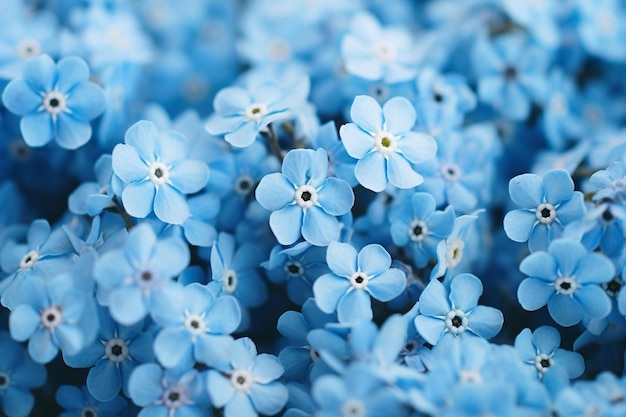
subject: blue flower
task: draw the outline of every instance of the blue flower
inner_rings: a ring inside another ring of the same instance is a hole
[[[455,74],[449,74],[443,75],[439,73],[434,69],[430,67],[422,69],[416,81],[418,95],[419,99],[433,105],[440,107],[444,112],[467,113],[476,107],[476,97],[472,91],[468,86],[462,76]]]
[[[391,256],[382,246],[375,244],[365,246],[359,253],[349,243],[332,242],[327,249],[326,261],[331,273],[325,274],[318,278],[313,285],[313,290],[317,304],[324,313],[332,313],[337,311],[339,321],[343,323],[352,323],[364,320],[371,320],[373,316],[370,297],[382,301],[389,301],[398,296],[406,286],[406,278],[404,272],[396,268],[391,268]]]
[[[201,362],[213,368],[223,368],[228,362],[234,339],[229,335],[236,330],[240,323],[241,313],[237,300],[233,296],[224,295],[217,297],[204,285],[197,283],[193,283],[184,287],[178,286],[170,288],[153,301],[154,312],[152,316],[155,322],[162,327],[155,339],[154,346],[154,353],[160,364],[167,368],[182,367],[190,367],[196,362]]]
[[[351,208],[354,202],[354,195],[350,186],[343,180],[333,177],[327,178],[328,168],[328,160],[326,152],[322,149],[315,151],[307,149],[293,149],[283,158],[282,173],[267,174],[261,181],[256,190],[256,199],[266,209],[272,211],[270,218],[270,226],[279,243],[289,245],[297,241],[301,236],[315,246],[327,246],[330,242],[339,238],[340,226],[336,217],[346,214]]]
[[[422,293],[419,300],[419,315],[415,318],[414,322],[418,331],[429,344],[436,345],[445,336],[464,337],[471,335],[488,339],[494,337],[500,330],[503,324],[503,314],[495,308],[478,305],[478,300],[483,291],[482,283],[476,276],[466,273],[456,276],[451,280],[449,289],[436,279],[431,280]]]
[[[122,416],[124,412],[128,407],[127,401],[123,398],[118,396],[108,401],[103,402],[95,399],[89,392],[86,387],[80,389],[74,386],[67,385],[63,385],[58,388],[55,397],[58,404],[66,410],[58,417],[73,417]]]
[[[284,369],[279,360],[275,356],[267,354],[257,354],[256,346],[249,337],[236,340],[231,352],[230,367],[221,371],[209,370],[207,376],[207,385],[209,394],[215,407],[224,408],[224,417],[255,416],[262,414],[272,415],[279,412],[286,404],[288,397],[288,392],[285,386],[276,380],[283,374]]]
[[[416,121],[416,112],[409,101],[401,97],[395,97],[387,101],[382,107],[370,96],[356,96],[350,112],[353,123],[344,124],[340,129],[341,139],[349,155],[358,160],[355,169],[355,175],[360,184],[373,191],[380,192],[390,183],[399,188],[411,188],[423,183],[423,178],[415,170],[411,164],[424,162],[435,155],[437,147],[433,138],[425,134],[411,131]]]
[[[148,363],[137,366],[129,379],[129,396],[132,401],[142,408],[137,417],[166,416],[173,417],[202,416],[208,414],[206,407],[210,402],[202,376],[197,370],[186,368],[164,369],[155,363]]]
[[[610,282],[615,274],[615,268],[612,262],[604,255],[597,253],[589,253],[581,243],[563,239],[558,239],[551,243],[547,252],[541,251],[532,253],[521,262],[520,271],[529,276],[520,283],[517,293],[518,299],[523,308],[530,311],[535,311],[547,304],[549,313],[556,322],[562,326],[571,326],[577,324],[586,316],[592,319],[601,319],[609,315],[613,306],[609,297],[599,284]]]
[[[94,169],[97,181],[91,181],[83,183],[75,190],[71,194],[68,199],[68,209],[75,214],[87,214],[90,216],[96,216],[102,213],[103,210],[114,206],[113,199],[114,195],[111,185],[112,175],[113,175],[111,155],[104,154],[94,163]]]
[[[114,173],[126,183],[121,194],[123,206],[132,217],[144,218],[154,211],[155,215],[163,222],[174,224],[182,224],[190,215],[185,196],[199,191],[208,183],[209,169],[204,162],[191,158],[189,154],[189,141],[182,135],[173,131],[159,132],[153,123],[146,121],[139,121],[129,128],[124,136],[125,144],[117,144],[112,153],[112,164]]]
[[[42,146],[54,139],[62,148],[75,149],[87,143],[91,137],[92,131],[90,121],[100,115],[105,107],[103,89],[96,84],[88,81],[89,69],[85,61],[78,57],[70,57],[60,60],[56,65],[49,55],[41,55],[30,60],[25,64],[23,77],[12,80],[2,93],[2,102],[11,112],[21,116],[20,128],[25,142],[30,146]]]
[[[98,298],[100,303],[109,307],[110,313],[114,320],[123,325],[132,325],[140,321],[149,313],[153,311],[152,300],[153,296],[161,291],[166,291],[171,284],[171,278],[178,276],[188,265],[190,256],[188,247],[180,237],[170,237],[159,239],[148,224],[141,224],[130,230],[125,246],[106,253],[99,258],[94,269],[94,277],[98,285]]]
[[[511,179],[509,183],[509,193],[512,201],[522,208],[507,212],[504,221],[504,229],[508,237],[517,242],[528,242],[529,249],[533,252],[539,250],[546,250],[551,241],[558,238],[562,235],[563,229],[568,223],[581,219],[585,211],[583,196],[580,192],[574,190],[574,182],[566,170],[554,169],[545,173],[542,178],[533,174],[522,174]]]
[[[13,340],[6,331],[2,330],[0,333],[0,350],[3,352],[0,356],[0,403],[3,413],[10,417],[24,417],[30,415],[36,400],[29,390],[44,385],[46,378],[46,370],[44,366],[33,361],[26,353],[23,346]]]
[[[257,84],[248,89],[240,87],[228,87],[219,91],[215,97],[213,104],[216,112],[209,119],[206,125],[208,132],[214,135],[224,135],[226,141],[237,147],[247,147],[254,142],[259,132],[264,130],[269,124],[275,121],[287,118],[289,114],[289,102],[284,96],[280,87],[270,82]]]
[[[533,332],[527,328],[521,331],[515,339],[515,347],[520,357],[533,370],[531,371],[541,379],[546,372],[557,372],[563,374],[564,377],[571,379],[579,377],[584,371],[584,361],[582,356],[578,353],[564,350],[560,348],[561,336],[558,330],[548,326],[541,326]]]

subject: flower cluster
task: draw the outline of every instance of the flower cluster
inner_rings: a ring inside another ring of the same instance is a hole
[[[66,1],[0,0],[0,230],[0,414],[8,416],[327,417],[626,416],[626,92],[622,74],[626,65],[626,3],[615,0],[428,0],[248,0],[134,0]]]

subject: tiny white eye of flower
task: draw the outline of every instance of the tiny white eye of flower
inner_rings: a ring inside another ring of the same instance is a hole
[[[17,51],[19,56],[24,59],[28,59],[40,55],[42,51],[41,46],[39,42],[33,39],[27,39],[22,40],[17,47]]]
[[[235,271],[229,269],[223,274],[222,279],[222,286],[224,291],[228,293],[233,293],[237,287],[238,279],[237,275]]]
[[[63,318],[61,308],[57,306],[52,306],[47,308],[42,311],[40,317],[41,325],[49,330],[53,330],[62,323]]]
[[[577,282],[573,277],[565,276],[561,276],[555,280],[554,285],[557,292],[563,294],[569,295],[574,293],[579,286]]]
[[[303,266],[302,265],[299,261],[292,260],[288,260],[284,265],[284,269],[288,276],[293,277],[297,277],[301,276],[304,270]]]
[[[243,369],[237,369],[232,372],[230,376],[230,381],[231,385],[235,390],[244,392],[248,392],[251,386],[253,385],[254,381],[250,371]]]
[[[44,94],[42,102],[42,108],[47,112],[54,117],[60,113],[66,110],[66,103],[67,97],[63,94],[56,90],[54,90]]]
[[[163,185],[169,180],[170,174],[169,168],[163,163],[159,161],[155,161],[149,165],[148,170],[148,174],[150,181],[157,185]]]
[[[344,402],[341,408],[341,417],[363,417],[366,415],[365,410],[365,405],[360,401],[355,399],[351,399],[345,402]]]
[[[245,111],[245,117],[250,121],[259,121],[268,113],[268,109],[266,105],[261,103],[252,103]]]
[[[543,224],[550,224],[557,218],[556,210],[552,204],[548,203],[541,203],[537,208],[535,212],[537,219]]]
[[[379,60],[384,61],[391,61],[396,58],[397,52],[395,47],[387,42],[381,41],[377,41],[373,46],[373,53]]]
[[[445,321],[446,329],[455,335],[459,334],[463,332],[467,329],[468,323],[467,317],[463,311],[458,309],[450,311],[446,316]]]
[[[537,370],[541,373],[545,373],[548,369],[549,368],[554,365],[554,362],[552,358],[548,355],[544,353],[541,353],[537,354],[534,360],[534,364]]]
[[[418,220],[414,220],[411,224],[408,230],[409,235],[411,240],[415,242],[420,242],[424,240],[428,234],[428,229],[427,225],[424,221]]]
[[[281,61],[285,60],[291,56],[291,48],[289,44],[285,40],[281,39],[276,39],[269,43],[268,47],[268,51],[271,58],[276,61]]]
[[[105,356],[111,361],[115,363],[119,363],[123,361],[128,358],[129,354],[129,350],[127,342],[122,339],[115,337],[107,342],[105,346]]]
[[[378,151],[384,155],[387,155],[395,152],[397,148],[397,139],[394,135],[389,132],[385,131],[379,131],[374,137],[374,143],[375,147]]]
[[[446,260],[446,264],[449,268],[453,268],[457,266],[461,262],[463,255],[464,246],[464,242],[460,238],[456,238],[451,242],[448,245],[445,258]]]
[[[441,174],[444,179],[450,182],[458,181],[461,176],[461,169],[456,164],[452,163],[443,163],[440,169]]]
[[[361,272],[354,272],[349,278],[350,283],[354,289],[362,289],[366,287],[368,283],[369,279],[369,278],[365,273]]]
[[[163,405],[171,410],[176,409],[188,403],[189,403],[185,390],[179,387],[175,387],[165,390],[162,397]]]
[[[40,256],[38,252],[34,250],[33,250],[29,252],[21,259],[20,264],[20,268],[23,269],[29,269],[33,267],[37,262],[39,260]]]
[[[254,184],[254,180],[251,176],[247,175],[241,175],[236,179],[234,188],[237,193],[242,196],[246,196],[253,190]]]
[[[204,321],[203,317],[197,314],[190,314],[185,317],[184,323],[184,327],[192,334],[197,335],[205,333],[207,329]]]
[[[300,207],[304,209],[309,208],[313,206],[317,203],[318,198],[317,191],[312,186],[308,185],[303,185],[298,188],[295,193],[295,201]]]

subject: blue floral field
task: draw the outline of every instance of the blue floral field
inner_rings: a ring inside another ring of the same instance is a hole
[[[0,0],[0,341],[0,416],[15,417],[259,417],[626,417],[626,78],[626,0]]]

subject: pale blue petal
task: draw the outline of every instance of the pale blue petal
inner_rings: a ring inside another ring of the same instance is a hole
[[[27,304],[21,304],[14,308],[9,317],[9,328],[11,336],[15,341],[23,342],[31,337],[40,325],[40,314]]]
[[[47,112],[40,111],[40,112],[25,115],[20,121],[20,129],[24,140],[26,144],[32,147],[38,147],[43,146],[52,140],[53,137],[56,133],[56,129],[50,116]]]
[[[125,286],[111,292],[109,296],[109,307],[110,313],[114,320],[123,325],[132,325],[144,318],[147,313],[141,291],[138,287],[132,286]]]
[[[96,363],[96,364],[89,372],[86,383],[91,395],[96,399],[103,402],[110,401],[118,395],[122,386],[122,382],[120,372],[116,364],[108,359],[102,359]]]
[[[358,323],[356,322],[371,320],[373,316],[370,297],[368,293],[361,289],[356,289],[352,291],[349,291],[345,296],[340,299],[337,308],[338,319],[340,323]]]
[[[350,287],[349,281],[347,279],[338,277],[333,274],[324,274],[315,281],[313,285],[313,291],[316,303],[322,312],[329,313],[329,314],[335,312],[339,301],[343,295],[347,292]]]
[[[24,66],[24,79],[33,89],[39,93],[43,93],[51,91],[53,89],[57,74],[57,69],[55,64],[51,57],[44,54],[31,59],[26,62]]]
[[[188,205],[184,195],[168,184],[160,185],[156,190],[156,194],[154,198],[154,213],[160,220],[167,223],[179,225],[183,224],[190,214]]]
[[[122,202],[125,209],[129,215],[139,218],[145,218],[152,212],[155,199],[156,190],[155,185],[151,182],[146,180],[146,181],[130,183],[124,189],[122,193]]]
[[[590,253],[581,259],[574,274],[577,281],[584,284],[589,283],[601,284],[609,281],[614,277],[616,272],[614,264],[604,255],[597,253]]]
[[[574,191],[574,183],[568,172],[563,169],[554,169],[545,173],[543,177],[543,185],[544,185],[546,201],[551,204],[555,205],[571,198]]]
[[[426,341],[432,345],[436,345],[439,340],[445,329],[445,324],[443,319],[441,319],[423,315],[418,315],[414,320],[415,327],[419,333]]]
[[[154,162],[156,159],[156,155],[157,141],[159,137],[159,132],[153,123],[145,120],[141,120],[130,127],[126,132],[124,138],[125,143],[135,148],[141,158],[148,162]]]
[[[77,86],[70,93],[67,100],[67,106],[71,112],[79,118],[85,120],[91,120],[102,114],[106,107],[104,93],[101,87],[96,84],[91,82],[87,82]]]
[[[124,144],[117,144],[113,150],[112,155],[112,164],[113,170],[117,176],[125,182],[130,183],[145,180],[148,176],[148,167],[145,162],[141,158],[134,147]]]
[[[552,358],[556,365],[566,368],[567,376],[571,379],[577,378],[582,375],[585,369],[584,359],[579,353],[567,351],[563,349],[557,349]]]
[[[38,248],[49,238],[51,229],[49,224],[47,220],[43,219],[36,219],[31,225],[29,229],[27,237],[27,241],[29,248],[33,249]]]
[[[233,396],[232,400],[227,403],[224,409],[224,417],[258,417],[258,413],[253,406],[249,397],[245,394],[241,392],[235,392]]]
[[[34,406],[35,400],[33,394],[29,391],[18,386],[9,386],[3,394],[2,410],[9,416],[25,416],[29,415]]]
[[[557,265],[553,256],[545,252],[534,252],[522,260],[519,267],[520,271],[528,276],[538,278],[547,282],[553,282],[557,277]]]
[[[367,288],[371,295],[377,300],[385,302],[389,301],[400,295],[406,286],[406,276],[404,272],[399,269],[393,268],[384,272],[378,276],[368,281]]]
[[[163,392],[162,380],[163,378],[163,371],[160,366],[154,363],[139,365],[131,375],[128,384],[129,393],[134,403],[142,407],[152,404],[160,398]]]
[[[5,107],[14,114],[21,116],[35,112],[42,104],[42,97],[35,92],[23,79],[14,79],[7,85],[2,93],[2,101]]]
[[[73,115],[61,113],[57,117],[57,127],[56,140],[60,147],[71,150],[76,149],[88,142],[91,137],[92,129],[89,122],[77,119]]]
[[[432,137],[424,133],[414,132],[407,132],[397,143],[398,150],[404,155],[406,159],[413,163],[421,163],[434,157],[437,151],[437,143]]]
[[[450,303],[448,299],[448,292],[442,283],[435,279],[429,282],[420,296],[419,301],[419,309],[421,314],[428,316],[445,316],[451,309]]]
[[[188,149],[188,141],[183,135],[175,131],[166,131],[160,133],[157,145],[157,153],[160,159],[160,161],[169,166],[183,160],[187,157]]]
[[[195,349],[194,351],[196,360],[217,369],[226,369],[228,368],[234,342],[232,337],[225,335],[218,335],[204,334],[198,336]]]
[[[260,413],[266,415],[273,415],[279,412],[285,405],[289,396],[289,392],[285,386],[277,382],[273,382],[268,384],[254,384],[250,390],[250,398],[256,410]]]
[[[552,327],[546,326],[541,326],[534,331],[532,335],[532,342],[537,349],[539,353],[543,353],[549,355],[556,351],[559,347],[561,342],[561,338],[560,334],[558,330]]]
[[[57,65],[58,74],[56,87],[58,88],[60,92],[66,93],[78,84],[81,84],[87,82],[90,72],[87,63],[82,58],[75,56],[70,56],[60,60]]]
[[[241,311],[238,302],[234,297],[226,296],[219,296],[213,303],[205,316],[205,322],[211,333],[216,334],[232,334],[237,328],[241,320]]]
[[[397,153],[393,153],[388,156],[387,163],[387,175],[389,182],[399,188],[406,189],[412,188],[422,184],[424,180],[422,176],[416,172],[414,170],[408,161],[401,155]]]
[[[592,319],[602,319],[608,316],[612,310],[612,304],[610,298],[601,287],[594,285],[584,285],[577,289],[574,294],[574,297],[580,304],[584,313]]]
[[[302,235],[305,240],[316,246],[326,246],[331,242],[337,240],[340,232],[338,220],[335,217],[325,213],[322,209],[316,206],[313,206],[306,211],[303,217]]]
[[[28,351],[31,357],[35,362],[44,364],[49,362],[54,359],[58,352],[58,348],[52,341],[50,332],[42,328],[34,332],[28,343]]]
[[[384,126],[385,130],[395,135],[405,133],[412,129],[415,124],[417,116],[413,106],[405,97],[394,97],[385,102],[382,108],[382,112],[384,119]]]
[[[361,185],[375,192],[380,192],[384,190],[387,185],[386,160],[380,152],[372,152],[356,163],[355,170],[355,176]]]
[[[281,173],[271,173],[262,178],[256,189],[255,196],[258,202],[266,209],[272,211],[279,210],[295,200],[295,186],[290,182],[286,176]]]
[[[538,205],[542,203],[544,195],[543,185],[541,180],[537,175],[531,174],[523,174],[512,178],[509,182],[509,193],[512,201],[522,208],[536,209]]]
[[[313,385],[311,393],[318,404],[324,404],[326,409],[334,409],[339,410],[341,406],[348,397],[346,387],[341,378],[334,375],[324,375]]]
[[[256,358],[253,366],[251,370],[251,373],[255,381],[261,384],[266,384],[279,378],[284,372],[283,366],[278,358],[272,355],[266,354],[259,354]]]
[[[505,233],[510,239],[516,242],[524,242],[528,240],[534,225],[537,221],[535,213],[525,209],[518,209],[510,211],[506,214],[503,223]]]
[[[450,293],[449,297],[452,304],[452,309],[459,309],[464,312],[467,312],[477,306],[478,300],[483,291],[483,287],[481,281],[474,275],[467,273],[463,273],[453,278],[450,287]]]
[[[223,116],[237,115],[244,112],[249,105],[252,104],[250,95],[245,89],[238,87],[228,87],[219,91],[214,98],[214,106],[216,113],[217,113]]]
[[[359,270],[369,276],[374,276],[382,273],[388,270],[391,265],[391,257],[382,245],[375,244],[370,244],[361,249],[358,255],[357,262]]]
[[[169,180],[174,187],[184,194],[190,194],[198,192],[207,184],[209,177],[209,169],[205,162],[197,160],[185,160],[176,164],[171,168]]]
[[[232,132],[225,134],[225,140],[234,146],[239,147],[246,147],[252,144],[255,140],[258,132],[258,128],[255,122],[247,122]]]
[[[489,339],[495,336],[499,332],[502,327],[504,320],[502,313],[497,309],[481,305],[474,308],[468,318],[468,322],[469,330],[482,338]]]
[[[346,181],[332,177],[326,180],[323,186],[318,193],[318,205],[327,213],[334,216],[340,216],[350,211],[354,203],[354,195],[352,189]]]
[[[228,378],[215,370],[209,370],[207,376],[207,384],[208,392],[211,398],[213,405],[218,408],[223,407],[230,402],[234,394],[234,390]]]
[[[145,266],[152,257],[152,252],[157,242],[157,236],[151,227],[147,223],[137,225],[128,235],[126,246],[123,253],[126,258],[134,268]]]
[[[328,266],[334,273],[340,276],[348,277],[358,270],[357,258],[357,252],[351,244],[339,242],[331,242],[328,246],[326,254],[326,258]]]
[[[347,153],[353,158],[360,159],[366,156],[374,147],[373,137],[353,123],[349,123],[342,126],[339,131],[341,137],[341,141]]]
[[[156,359],[166,368],[173,368],[179,365],[189,365],[193,364],[192,353],[191,333],[183,328],[178,327],[174,328],[166,328],[160,331],[154,342],[154,351]]]
[[[231,363],[234,369],[247,369],[253,366],[255,359],[257,355],[257,351],[256,347],[254,343],[251,338],[245,337],[236,340],[231,351]]]
[[[363,95],[355,96],[350,112],[350,115],[353,122],[366,131],[371,133],[375,133],[382,130],[383,122],[383,116],[381,107],[375,99],[371,97]]]
[[[574,298],[569,295],[556,293],[548,302],[548,310],[553,319],[560,325],[565,327],[572,326],[580,322],[583,317],[583,310],[579,302]]]
[[[533,278],[525,278],[520,284],[518,288],[517,295],[519,302],[524,309],[530,311],[535,311],[547,304],[549,299],[556,293],[554,286],[547,283],[541,280]]]
[[[289,205],[279,210],[272,212],[269,221],[270,227],[280,244],[285,245],[289,245],[297,241],[301,234],[303,219],[303,212],[301,208],[295,204],[293,205]]]
[[[74,325],[66,324],[63,323],[55,329],[55,337],[57,338],[59,346],[63,352],[72,355],[78,354],[83,347],[85,341],[83,331],[78,327]]]
[[[556,240],[550,244],[549,252],[555,259],[558,265],[558,269],[561,275],[568,276],[574,276],[576,270],[580,261],[588,253],[581,243],[567,240]]]

